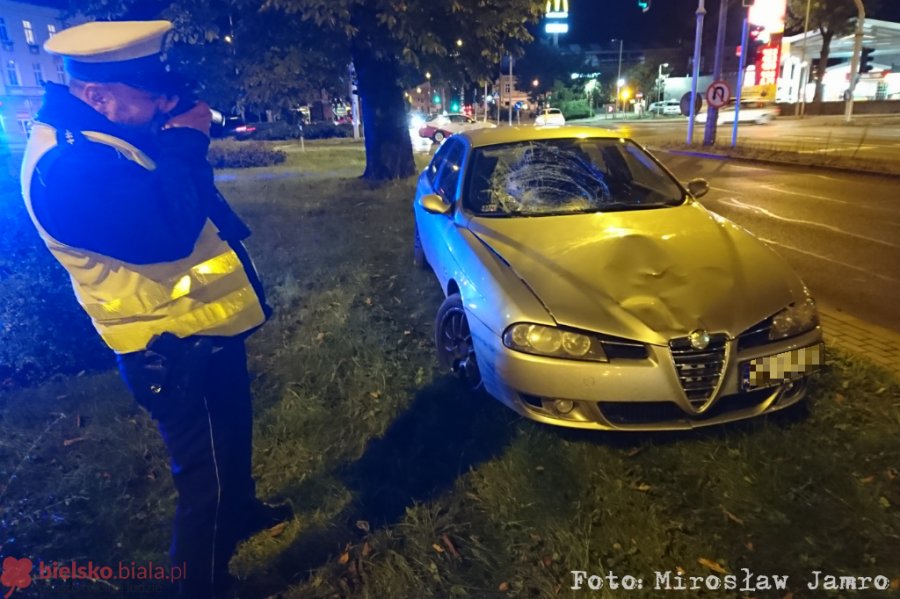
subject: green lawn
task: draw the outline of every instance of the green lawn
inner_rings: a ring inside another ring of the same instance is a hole
[[[633,435],[572,432],[523,421],[495,402],[468,394],[435,366],[431,324],[442,295],[433,276],[410,266],[412,180],[374,188],[353,177],[362,171],[365,155],[356,144],[310,144],[279,167],[222,172],[220,187],[256,232],[248,243],[277,313],[248,344],[256,399],[255,469],[262,497],[292,500],[299,517],[283,530],[257,536],[242,547],[231,568],[245,582],[241,597],[258,598],[281,591],[288,598],[335,597],[385,599],[528,597],[660,597],[653,572],[682,570],[686,577],[744,573],[789,575],[788,591],[682,591],[680,597],[868,597],[867,591],[812,592],[805,587],[815,569],[832,575],[885,576],[900,585],[900,384],[888,375],[848,356],[831,351],[827,372],[815,387],[809,414],[772,418],[697,433]],[[167,470],[165,451],[150,420],[136,408],[70,294],[65,278],[30,230],[13,191],[2,196],[0,262],[0,461],[0,554],[44,560],[164,561],[174,493]],[[572,590],[572,570],[644,578],[643,591]]]

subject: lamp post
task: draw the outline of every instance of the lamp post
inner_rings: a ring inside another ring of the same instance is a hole
[[[616,95],[616,112],[618,115],[619,109],[619,102],[622,88],[626,83],[624,79],[620,78],[617,80]]]
[[[697,109],[696,105],[698,96],[697,91],[700,68],[701,53],[702,47],[702,34],[704,18],[706,13],[705,4],[705,0],[698,0],[698,7],[696,11],[696,26],[692,81],[687,137],[686,143],[690,146],[693,142],[693,134]]]
[[[659,65],[658,72],[657,86],[658,92],[658,102],[662,102],[662,91],[663,85],[662,68],[669,68],[669,63],[664,63]]]
[[[618,67],[617,74],[617,85],[616,108],[616,112],[618,113],[619,108],[618,99],[619,89],[623,84],[624,86],[624,82],[621,78],[622,61],[623,47],[623,40],[619,39]]]

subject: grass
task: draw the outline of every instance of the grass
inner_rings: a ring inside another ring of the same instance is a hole
[[[886,575],[900,586],[900,463],[900,384],[885,373],[848,355],[831,351],[827,371],[813,389],[810,414],[774,417],[698,433],[639,435],[579,433],[538,425],[518,418],[493,401],[469,395],[435,366],[431,339],[433,315],[442,297],[433,275],[410,268],[412,180],[374,188],[357,179],[365,156],[352,144],[307,144],[307,152],[291,152],[286,166],[219,173],[221,189],[256,232],[248,242],[277,314],[248,344],[256,398],[255,469],[261,497],[292,500],[299,517],[280,533],[259,535],[242,546],[231,567],[243,581],[242,597],[414,599],[449,598],[623,596],[610,591],[571,591],[571,570],[641,576],[647,586],[626,596],[654,598],[653,571],[679,569],[697,577],[746,567],[758,574],[788,574],[794,597],[812,596],[804,586],[813,569],[837,575]],[[4,341],[2,350],[9,380],[0,398],[0,554],[45,560],[163,561],[174,498],[165,453],[152,422],[136,407],[86,326],[59,270],[35,241],[9,193],[4,209],[6,252],[0,255]],[[742,596],[690,590],[681,596]],[[33,364],[30,377],[19,374],[24,363]],[[839,591],[815,596],[847,596]]]

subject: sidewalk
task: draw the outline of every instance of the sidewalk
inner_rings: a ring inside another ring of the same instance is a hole
[[[845,313],[830,309],[825,309],[820,306],[819,311],[826,344],[861,356],[892,372],[896,376],[900,377],[900,334],[860,320]]]

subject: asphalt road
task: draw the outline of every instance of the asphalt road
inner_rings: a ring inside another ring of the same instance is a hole
[[[739,131],[739,143],[750,146],[795,151],[807,154],[829,156],[834,155],[900,161],[900,116],[857,116],[852,125],[845,124],[842,117],[780,118],[767,125],[741,124]],[[649,145],[672,141],[685,142],[688,122],[684,117],[618,123],[614,121],[603,119],[579,123],[595,126],[620,130],[625,134]],[[731,144],[732,125],[720,125],[717,137],[718,144]],[[695,123],[694,143],[702,143],[705,124]]]
[[[795,167],[771,167],[736,161],[700,158],[662,151],[658,156],[682,181],[701,176],[711,182],[712,190],[700,201],[707,207],[744,227],[774,247],[798,272],[821,304],[900,333],[900,198],[897,193],[900,179]]]

